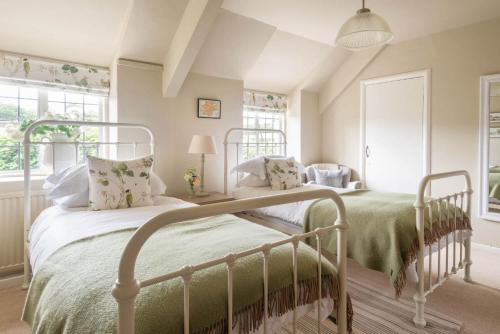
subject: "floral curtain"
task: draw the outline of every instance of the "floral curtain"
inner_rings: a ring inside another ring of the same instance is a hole
[[[261,92],[249,91],[244,91],[244,99],[243,104],[246,106],[262,108],[269,109],[274,109],[278,111],[287,111],[287,96],[278,94]]]
[[[0,80],[6,80],[33,86],[54,87],[54,88],[84,92],[101,95],[108,95],[110,84],[110,69],[49,60],[14,54],[0,52]]]

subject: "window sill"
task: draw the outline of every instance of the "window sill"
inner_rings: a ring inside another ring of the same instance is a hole
[[[20,183],[24,182],[24,176],[20,175],[13,176],[7,175],[0,176],[0,183],[15,183],[19,182]],[[31,181],[43,181],[48,176],[44,175],[32,175],[31,177]]]

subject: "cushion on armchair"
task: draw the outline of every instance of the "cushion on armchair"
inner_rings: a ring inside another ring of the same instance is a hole
[[[315,180],[316,184],[326,186],[338,188],[342,188],[343,187],[342,182],[343,179],[342,170],[321,170],[316,168],[314,169],[315,173]]]
[[[315,173],[315,169],[322,170],[334,171],[341,170],[342,174],[342,181],[341,188],[350,188],[351,170],[349,167],[333,163],[319,163],[317,164],[313,164],[307,167],[306,169],[307,181],[309,182],[313,181],[315,183],[317,182]]]

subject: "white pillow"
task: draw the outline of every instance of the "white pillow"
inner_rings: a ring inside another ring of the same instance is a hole
[[[88,207],[89,201],[89,193],[88,189],[84,192],[80,192],[72,194],[71,195],[59,198],[53,200],[54,203],[59,206],[65,208],[71,208]]]
[[[56,172],[47,176],[44,181],[43,188],[44,189],[51,189],[56,185],[57,185],[62,178],[76,168],[77,168],[81,165],[77,165],[75,166],[69,167],[62,170],[63,171]]]
[[[270,186],[269,180],[266,178],[265,180],[261,180],[257,175],[252,174],[248,174],[239,181],[238,184],[239,187],[265,187]]]
[[[236,172],[252,174],[258,176],[262,181],[266,180],[266,170],[264,162],[264,157],[260,156],[246,161],[234,167],[231,172],[233,173]]]
[[[79,165],[67,168],[60,172],[49,175],[45,180],[43,187],[43,189],[50,189],[46,197],[51,200],[56,204],[65,208],[84,207],[88,207],[89,195],[89,178],[87,165]],[[165,194],[167,187],[160,177],[153,172],[151,172],[151,192],[153,196],[161,195]]]
[[[232,169],[231,173],[237,172],[244,173],[252,174],[257,176],[263,181],[267,179],[267,175],[265,163],[263,158],[284,158],[283,156],[275,155],[270,155],[268,156],[259,156],[255,158],[251,159],[239,164]],[[305,171],[305,167],[300,164],[301,168]]]
[[[272,190],[285,190],[294,188],[302,186],[301,180],[301,176],[299,172],[299,167],[294,158],[268,158],[264,158],[268,178],[270,182]]]
[[[151,172],[150,174],[151,178],[151,192],[153,196],[156,196],[165,194],[167,187],[166,185],[159,176],[152,171]]]
[[[83,207],[88,206],[89,192],[89,185],[87,167],[86,165],[79,165],[68,168],[61,172],[56,174],[50,175],[45,182],[44,187],[55,182],[51,189],[47,194],[47,198],[54,201],[58,205],[69,208],[74,207]]]
[[[343,172],[341,169],[337,170],[322,170],[315,168],[314,167],[315,177],[315,182],[320,185],[338,188],[342,188],[343,186]]]
[[[89,206],[91,210],[115,209],[145,206],[149,206],[153,205],[153,200],[151,190],[151,172],[153,161],[153,155],[137,159],[126,161],[117,161],[88,156],[89,184]]]

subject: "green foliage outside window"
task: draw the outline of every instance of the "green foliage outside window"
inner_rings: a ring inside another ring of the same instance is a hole
[[[7,127],[0,128],[0,171],[13,171],[22,169],[23,163],[23,155],[22,146],[17,138],[14,138],[6,131]],[[4,121],[15,122],[17,121],[18,113],[17,106],[12,105],[0,104],[0,120]],[[33,147],[30,153],[31,166],[34,168],[38,167],[38,157],[39,147]],[[30,114],[30,112],[21,108],[19,112],[21,116]],[[34,116],[30,119],[25,117],[25,122],[34,121]]]
[[[36,119],[32,117],[30,118],[24,118],[20,124],[16,124],[10,123],[2,129],[0,129],[0,171],[14,171],[23,169],[23,155],[22,134]],[[32,140],[39,141],[52,133],[64,133],[70,138],[77,139],[80,135],[80,126],[74,126],[60,125],[54,126],[46,125],[42,125],[35,128],[32,133]],[[0,105],[0,120],[17,119],[17,108],[14,106],[4,105]],[[39,145],[32,145],[30,154],[31,168],[39,168],[39,155],[40,149]],[[86,136],[86,141],[97,141],[97,133],[90,132]],[[95,150],[85,148],[85,153],[94,153]],[[21,107],[20,114],[27,114]]]

